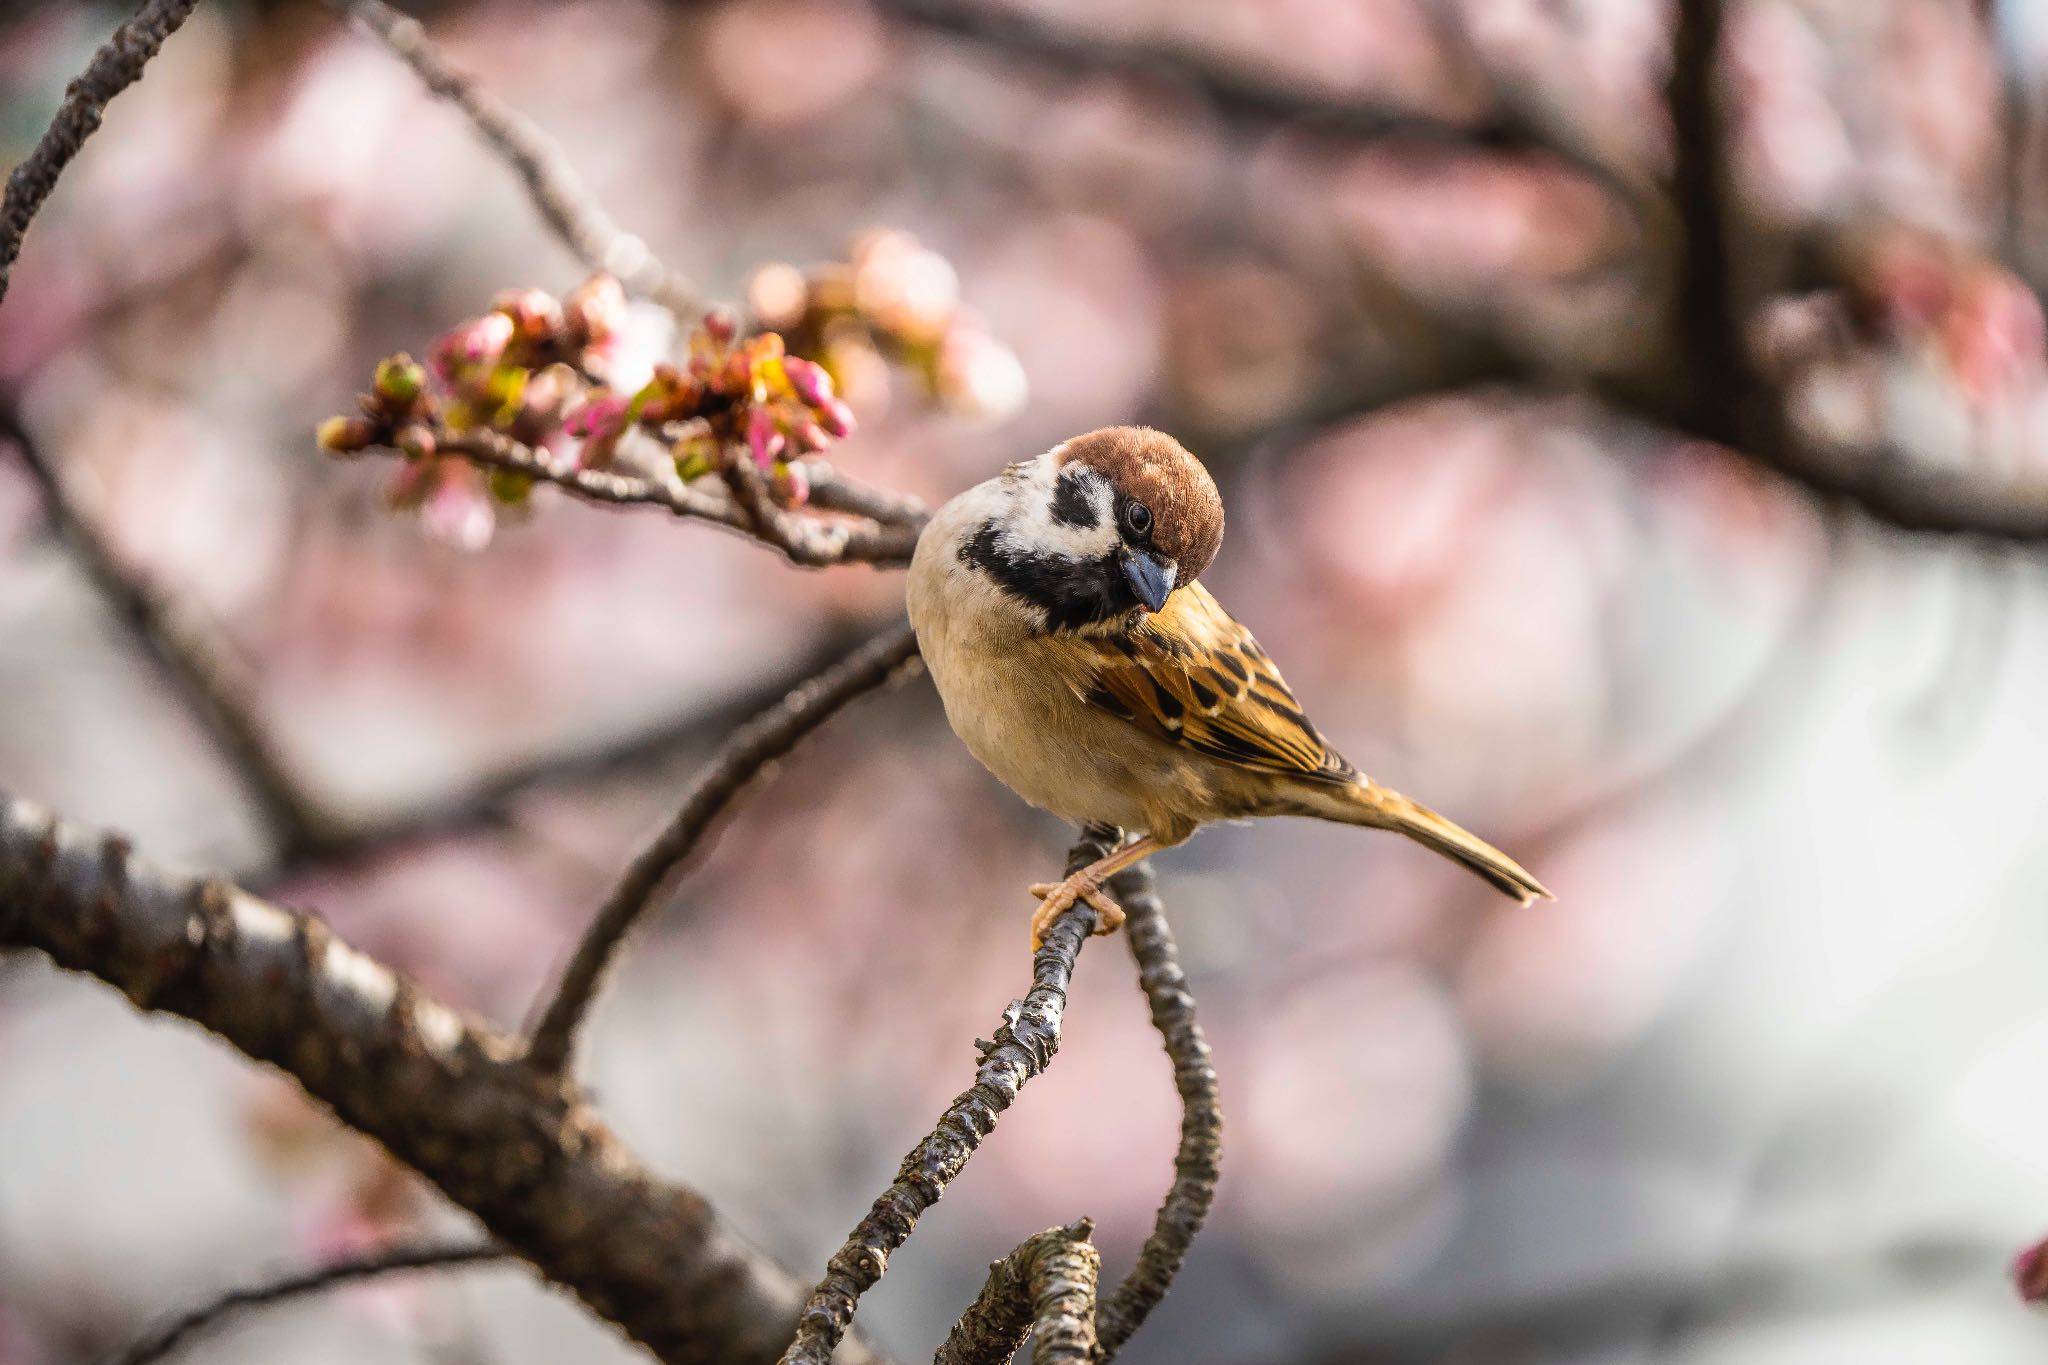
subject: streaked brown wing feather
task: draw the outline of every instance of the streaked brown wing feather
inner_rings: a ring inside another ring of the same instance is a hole
[[[1175,591],[1161,611],[1142,618],[1132,631],[1104,637],[1078,637],[1087,651],[1088,665],[1079,692],[1089,704],[1132,723],[1159,738],[1246,769],[1348,781],[1352,770],[1320,737],[1270,659],[1253,638],[1199,582]]]

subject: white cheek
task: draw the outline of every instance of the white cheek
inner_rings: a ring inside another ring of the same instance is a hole
[[[1114,495],[1106,481],[1090,479],[1087,487],[1088,499],[1095,513],[1094,526],[1082,527],[1054,519],[1051,508],[1058,480],[1057,449],[1026,465],[1014,488],[1015,500],[1008,522],[1009,535],[1005,539],[1015,548],[1082,561],[1102,559],[1115,551],[1122,542],[1114,523]]]

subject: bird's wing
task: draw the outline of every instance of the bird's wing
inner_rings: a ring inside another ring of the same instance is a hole
[[[1075,636],[1085,650],[1085,666],[1076,673],[1075,691],[1090,705],[1125,720],[1163,740],[1245,769],[1348,782],[1354,770],[1323,741],[1269,658],[1253,638],[1198,581],[1173,592],[1161,611],[1142,617],[1133,629],[1105,636]]]

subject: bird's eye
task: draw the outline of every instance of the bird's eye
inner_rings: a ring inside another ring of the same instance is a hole
[[[1133,501],[1127,504],[1124,510],[1124,523],[1133,534],[1141,536],[1148,534],[1153,527],[1153,516],[1149,508],[1141,502]]]

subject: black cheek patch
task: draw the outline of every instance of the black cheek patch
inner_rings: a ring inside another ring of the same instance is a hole
[[[1049,509],[1052,520],[1056,523],[1079,529],[1092,529],[1099,524],[1099,513],[1088,493],[1088,475],[1079,469],[1064,472],[1057,481]]]
[[[1129,613],[1138,603],[1113,562],[1083,562],[1004,547],[995,522],[985,523],[961,545],[958,555],[962,562],[982,572],[1006,594],[1043,612],[1049,629],[1056,631],[1074,630]]]

